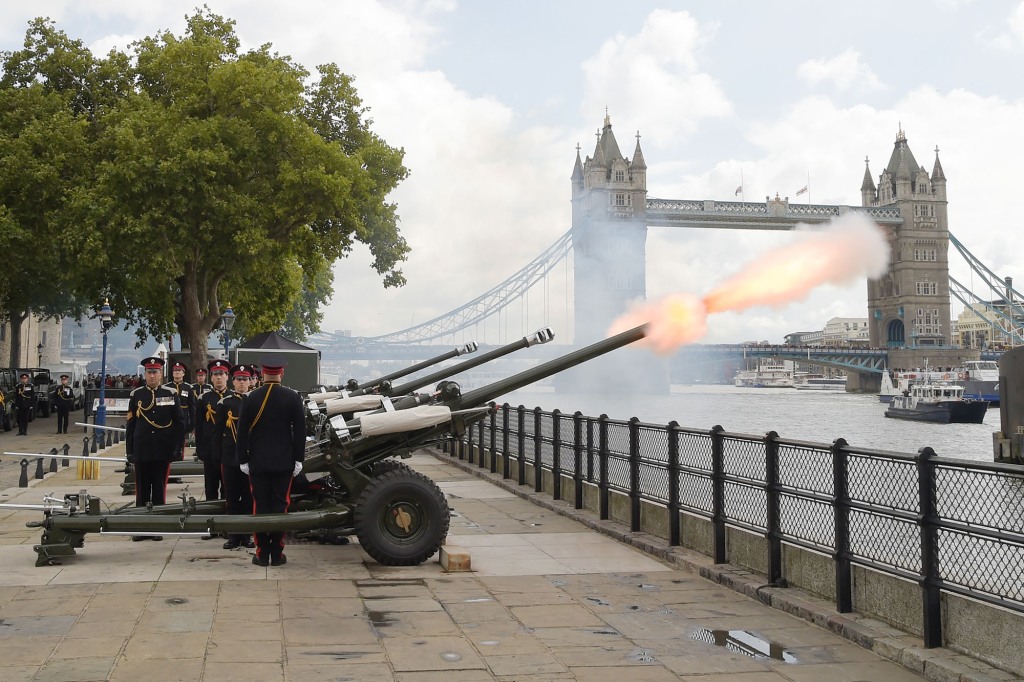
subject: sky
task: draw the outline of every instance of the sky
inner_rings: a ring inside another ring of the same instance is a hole
[[[844,4],[797,0],[769,3],[729,0],[670,2],[598,0],[291,0],[207,0],[210,10],[233,19],[244,49],[267,43],[308,68],[331,61],[353,77],[378,135],[405,151],[410,177],[392,194],[412,253],[401,267],[409,283],[385,291],[364,247],[335,266],[335,296],[324,310],[324,331],[346,330],[365,337],[395,332],[458,308],[520,270],[571,227],[570,180],[578,144],[588,157],[607,111],[622,152],[631,156],[638,132],[648,168],[649,198],[733,200],[740,183],[747,202],[777,194],[794,202],[859,205],[866,157],[876,184],[901,127],[916,158],[930,172],[937,152],[948,180],[950,229],[989,269],[1024,284],[1016,252],[1021,216],[1015,211],[1024,139],[1024,0],[866,0]],[[18,49],[30,18],[44,15],[99,54],[168,28],[179,35],[198,2],[118,0],[38,0],[0,3],[0,49]],[[702,294],[760,254],[793,238],[792,233],[650,228],[647,246],[648,297],[680,292]],[[705,342],[781,341],[788,332],[821,329],[830,317],[866,317],[866,283],[817,288],[807,299],[778,308],[756,308],[709,318]],[[505,342],[547,324],[563,342],[572,337],[570,273],[567,265],[555,268],[541,291],[452,341]],[[951,248],[950,273],[984,299],[992,297]],[[954,318],[963,306],[953,299]]]

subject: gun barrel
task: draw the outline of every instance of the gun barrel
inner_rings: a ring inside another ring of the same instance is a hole
[[[554,339],[554,333],[549,327],[544,327],[531,335],[481,355],[458,364],[392,388],[390,394],[397,396],[404,395],[434,382],[459,373],[529,346],[546,343]]]
[[[466,393],[448,405],[454,410],[483,404],[504,394],[553,375],[644,338],[647,328],[646,324],[626,331],[514,375]]]
[[[435,357],[396,371],[381,377],[359,384],[356,390],[365,391],[381,384],[381,383],[405,376],[448,359],[462,355],[475,352],[478,348],[477,342],[470,342],[465,345],[451,350]]]

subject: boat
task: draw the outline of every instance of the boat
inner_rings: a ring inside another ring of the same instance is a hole
[[[794,374],[790,364],[774,360],[761,360],[756,370],[743,370],[737,373],[734,378],[734,385],[738,387],[769,388],[794,388]]]
[[[899,395],[892,397],[884,416],[900,419],[941,423],[982,423],[988,408],[988,401],[964,398],[964,387],[956,384],[944,383],[915,383]]]
[[[894,373],[893,380],[898,392],[907,385],[917,383],[954,382],[964,387],[964,397],[979,400],[984,400],[995,406],[999,405],[999,371],[997,362],[989,360],[973,360],[965,362],[962,366],[942,369],[927,368],[898,371]]]
[[[834,391],[846,392],[847,381],[846,376],[830,377],[820,374],[809,374],[797,374],[795,378],[795,387],[799,390]]]
[[[894,396],[900,395],[901,391],[893,382],[889,371],[883,371],[879,395],[879,401],[885,403],[890,403]]]

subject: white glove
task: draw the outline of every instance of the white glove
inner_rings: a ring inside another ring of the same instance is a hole
[[[294,477],[298,476],[300,472],[301,472],[303,467],[301,462],[296,462],[293,471],[293,477]]]
[[[248,463],[242,463],[239,467],[243,474],[249,475],[249,467]]]

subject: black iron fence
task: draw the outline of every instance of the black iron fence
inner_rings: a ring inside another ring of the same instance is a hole
[[[701,517],[712,523],[714,562],[726,563],[726,527],[732,526],[766,538],[768,577],[773,584],[783,584],[783,543],[831,556],[834,564],[837,611],[852,612],[852,565],[860,565],[919,584],[922,593],[924,641],[928,648],[942,645],[941,590],[1024,613],[1024,471],[1021,467],[937,457],[931,448],[923,448],[915,455],[851,447],[843,438],[827,444],[782,439],[774,431],[762,436],[726,432],[719,426],[706,430],[611,419],[504,405],[483,421],[475,423],[457,444],[458,456],[473,458],[473,452],[503,453],[501,474],[508,479],[514,459],[519,485],[526,484],[527,467],[533,467],[535,491],[543,493],[544,471],[551,472],[553,498],[563,498],[562,483],[571,479],[576,509],[583,507],[585,484],[597,489],[600,519],[608,519],[612,493],[628,497],[630,529],[641,530],[641,501],[668,509],[668,542],[677,547],[681,541],[681,513]],[[490,471],[496,472],[498,458],[489,457]]]

